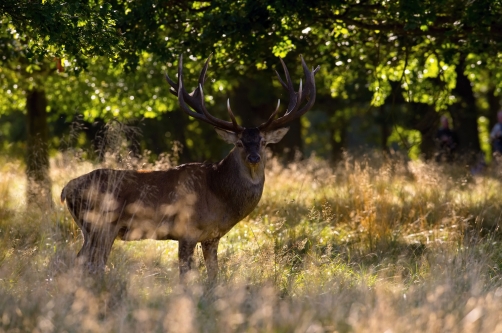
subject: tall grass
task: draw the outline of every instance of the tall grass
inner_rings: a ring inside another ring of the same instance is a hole
[[[197,270],[192,281],[186,286],[178,285],[177,243],[172,241],[115,242],[104,277],[89,278],[75,267],[74,260],[83,239],[65,207],[58,204],[50,211],[27,211],[24,204],[25,183],[23,169],[17,161],[2,161],[0,171],[0,332],[237,332],[502,332],[502,250],[498,228],[501,216],[502,195],[498,173],[493,170],[474,178],[463,168],[369,157],[354,159],[349,156],[334,167],[314,158],[283,166],[275,160],[269,162],[264,195],[259,205],[248,218],[238,224],[220,243],[220,283],[215,287],[205,286],[206,275],[200,248],[196,249]],[[61,189],[68,180],[98,167],[87,162],[77,162],[65,155],[52,160],[51,173],[55,203]],[[131,167],[131,160],[121,161]],[[159,168],[163,163],[146,167]]]

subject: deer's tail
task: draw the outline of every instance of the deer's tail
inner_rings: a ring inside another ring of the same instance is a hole
[[[67,186],[65,186],[62,191],[61,193],[60,200],[61,198],[61,202],[63,205],[66,199],[67,191]]]

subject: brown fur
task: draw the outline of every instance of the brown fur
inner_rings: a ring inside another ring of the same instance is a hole
[[[165,76],[171,87],[170,92],[177,96],[181,109],[190,116],[213,125],[221,139],[236,146],[226,158],[217,164],[209,165],[196,163],[183,165],[166,171],[128,171],[99,169],[70,181],[62,191],[61,202],[67,201],[68,209],[83,232],[84,244],[78,254],[79,261],[88,266],[91,271],[101,271],[105,265],[114,241],[117,237],[125,241],[146,239],[175,240],[179,242],[179,265],[181,278],[190,270],[195,244],[201,243],[209,278],[214,281],[218,273],[217,250],[219,239],[255,208],[261,197],[265,179],[265,148],[268,143],[277,143],[289,131],[284,125],[308,111],[315,101],[315,87],[314,76],[318,68],[310,72],[302,57],[301,59],[306,81],[304,92],[294,90],[289,73],[281,59],[286,77],[285,83],[278,74],[281,85],[288,90],[290,97],[288,109],[283,116],[276,119],[280,103],[268,120],[257,128],[247,129],[238,125],[228,103],[228,111],[232,122],[223,121],[210,115],[205,108],[202,87],[205,81],[210,56],[206,62],[200,75],[198,87],[189,95],[184,88],[182,73],[183,64],[181,55],[178,67],[178,83]]]
[[[146,239],[167,240],[179,240],[180,273],[182,276],[191,268],[192,256],[196,243],[201,242],[210,280],[216,279],[218,270],[217,257],[218,240],[255,208],[261,197],[264,184],[265,153],[264,134],[254,129],[235,136],[239,143],[226,158],[216,164],[189,163],[164,171],[135,171],[99,169],[70,181],[62,190],[61,200],[66,202],[70,212],[83,233],[84,243],[78,255],[79,261],[88,266],[90,271],[102,271],[105,265],[115,238],[127,241]],[[259,155],[260,159],[259,163],[250,163],[248,159],[251,154]]]

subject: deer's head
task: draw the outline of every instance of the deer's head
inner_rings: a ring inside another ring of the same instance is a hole
[[[276,72],[280,83],[289,93],[289,105],[283,116],[277,118],[280,106],[280,99],[275,110],[266,122],[254,128],[245,128],[238,124],[232,111],[228,99],[227,108],[231,121],[225,121],[212,116],[207,110],[205,106],[203,88],[206,78],[206,74],[211,56],[207,60],[200,74],[197,88],[192,93],[187,93],[184,87],[182,70],[183,66],[182,56],[180,56],[178,67],[178,79],[177,84],[166,75],[166,79],[171,87],[170,92],[176,96],[183,111],[189,115],[195,118],[213,125],[219,136],[225,141],[235,145],[234,151],[250,170],[262,169],[264,165],[265,149],[266,145],[276,143],[282,139],[289,129],[286,124],[306,113],[315,104],[316,90],[314,78],[315,73],[319,70],[319,66],[315,69],[309,70],[302,56],[301,61],[306,79],[305,89],[300,81],[299,90],[295,90],[287,68],[282,59],[280,59],[284,70],[286,81],[282,80],[281,76]]]

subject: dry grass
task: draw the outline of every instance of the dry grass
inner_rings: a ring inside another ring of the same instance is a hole
[[[97,167],[87,163],[79,163],[60,157],[53,161],[52,173],[55,209],[43,212],[26,211],[24,205],[24,173],[16,161],[3,161],[0,171],[0,332],[154,332],[498,332],[502,332],[502,272],[502,248],[498,231],[502,201],[499,176],[495,171],[473,178],[462,168],[441,167],[415,162],[366,158],[355,160],[348,157],[335,168],[317,160],[308,160],[283,167],[274,160],[269,165],[264,195],[256,210],[222,239],[219,252],[221,262],[220,285],[210,289],[204,285],[205,273],[200,248],[196,250],[198,270],[189,286],[179,286],[175,241],[115,242],[105,275],[98,279],[86,279],[72,264],[82,241],[79,231],[57,197],[65,181]]]

